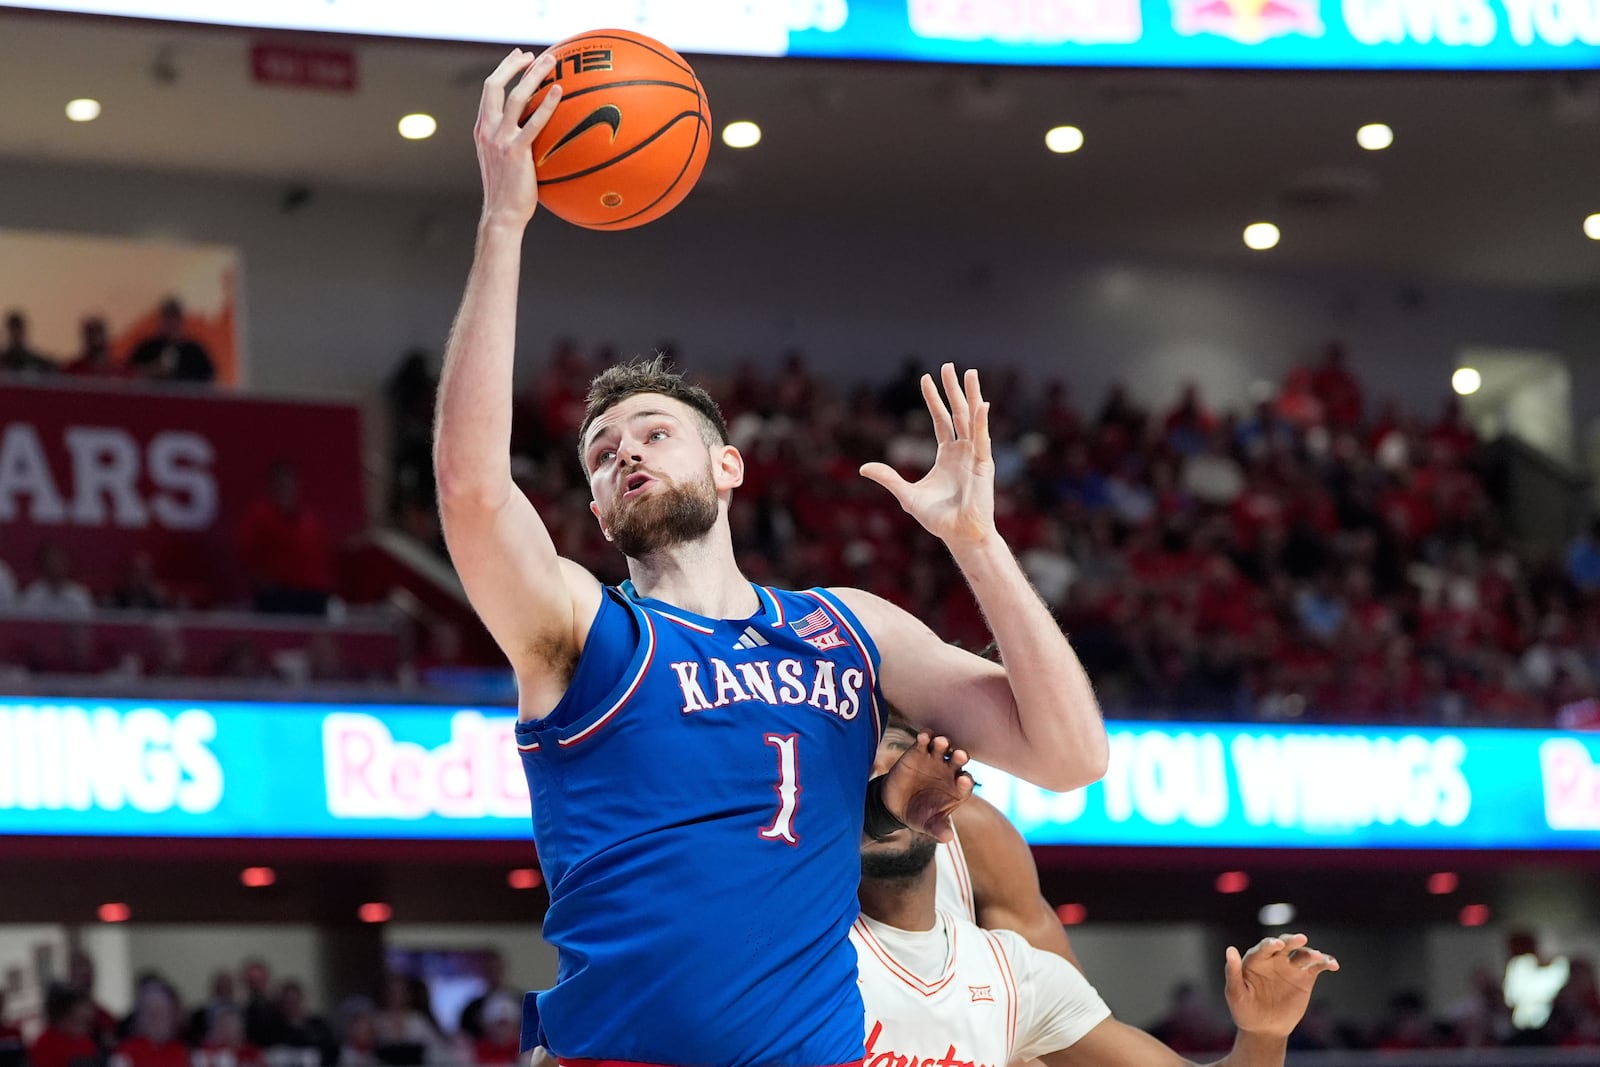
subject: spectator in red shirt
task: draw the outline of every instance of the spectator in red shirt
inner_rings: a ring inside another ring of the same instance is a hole
[[[111,1067],[189,1067],[189,1050],[178,1037],[179,1023],[179,1006],[174,993],[163,981],[153,980],[144,983],[137,998],[129,1037],[118,1045],[110,1061]]]
[[[132,376],[128,366],[113,361],[105,320],[97,316],[87,316],[81,322],[81,352],[62,369],[64,373],[71,376],[107,379],[126,379]]]
[[[109,1051],[117,1039],[118,1020],[93,998],[96,976],[93,958],[83,951],[75,951],[69,956],[67,985],[81,994],[89,1003],[91,1010],[91,1020],[89,1032],[103,1050]]]
[[[298,473],[290,463],[279,461],[269,471],[269,492],[252,506],[243,519],[240,532],[241,555],[253,583],[255,610],[271,613],[325,614],[331,590],[331,555],[322,521],[301,503]]]
[[[67,985],[53,985],[46,994],[45,1003],[46,1026],[27,1053],[31,1067],[91,1067],[99,1063],[100,1049],[91,1033],[94,1017],[94,1005],[84,993]]]
[[[520,1060],[520,1011],[516,1001],[502,993],[495,993],[485,1001],[482,1011],[483,1034],[473,1045],[474,1062],[485,1067],[519,1064]]]
[[[1334,429],[1356,428],[1361,422],[1363,403],[1362,389],[1359,382],[1346,367],[1346,352],[1342,344],[1332,343],[1325,350],[1322,363],[1311,372],[1309,385],[1310,390],[1320,404],[1325,423]]]

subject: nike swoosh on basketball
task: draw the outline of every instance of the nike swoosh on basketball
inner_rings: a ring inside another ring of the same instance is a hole
[[[609,126],[611,131],[611,141],[615,141],[621,122],[621,112],[619,107],[613,104],[606,104],[598,106],[556,142],[541,158],[541,163],[547,160],[563,147],[588,130],[599,125]]]

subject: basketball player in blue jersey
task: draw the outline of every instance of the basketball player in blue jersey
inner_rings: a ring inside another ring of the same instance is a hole
[[[476,610],[512,664],[520,686],[517,736],[532,794],[533,828],[551,897],[543,933],[559,952],[558,983],[529,1004],[524,1037],[575,1067],[622,1063],[694,1067],[826,1067],[857,1062],[863,1054],[862,1010],[850,941],[862,824],[882,834],[902,823],[948,837],[948,812],[971,788],[959,770],[966,757],[931,735],[958,736],[975,757],[1049,789],[1074,789],[1102,775],[1109,750],[1098,707],[1078,659],[995,530],[988,413],[975,372],[922,382],[939,447],[933,469],[912,484],[881,463],[862,468],[950,550],[989,619],[1007,669],[947,645],[910,614],[856,589],[769,590],[746,581],[734,558],[726,510],[745,470],[712,398],[654,362],[612,368],[595,381],[577,446],[601,530],[627,557],[631,580],[611,589],[558,553],[542,520],[511,480],[508,450],[521,246],[538,197],[530,144],[559,100],[559,85],[520,127],[518,117],[553,62],[515,51],[487,79],[474,134],[485,193],[474,261],[446,354],[439,395],[435,461],[442,516],[451,556]],[[930,733],[890,774],[869,781],[887,698]]]

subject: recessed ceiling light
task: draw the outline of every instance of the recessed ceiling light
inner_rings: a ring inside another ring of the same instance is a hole
[[[760,127],[753,121],[741,120],[732,122],[725,126],[722,132],[722,140],[727,146],[739,149],[752,147],[760,142],[762,134]]]
[[[1277,226],[1269,222],[1257,222],[1249,225],[1243,230],[1243,240],[1246,246],[1254,250],[1265,250],[1273,248],[1280,242],[1280,232]]]
[[[422,140],[430,137],[436,132],[437,123],[433,116],[423,113],[413,113],[400,118],[398,125],[398,130],[401,136],[409,140]]]
[[[1464,366],[1459,368],[1453,373],[1451,381],[1452,387],[1457,394],[1464,396],[1474,394],[1481,388],[1482,380],[1480,372],[1476,368]]]
[[[90,98],[78,98],[70,101],[66,104],[65,112],[68,119],[74,122],[91,122],[100,116],[102,109],[100,101]]]
[[[1079,127],[1068,125],[1053,127],[1045,134],[1045,142],[1048,149],[1052,152],[1059,154],[1065,154],[1075,152],[1082,148],[1085,142],[1084,134]]]
[[[1583,230],[1586,236],[1593,240],[1600,241],[1600,213],[1590,215],[1585,218],[1583,226]]]
[[[1279,902],[1266,904],[1258,911],[1258,918],[1261,926],[1279,926],[1286,925],[1294,920],[1296,910],[1292,904]]]
[[[1394,134],[1392,128],[1385,124],[1379,123],[1373,123],[1359,127],[1356,137],[1359,147],[1371,151],[1377,151],[1385,149],[1391,146],[1394,140]]]

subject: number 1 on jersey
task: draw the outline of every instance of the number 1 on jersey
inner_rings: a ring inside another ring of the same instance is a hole
[[[778,810],[771,824],[760,831],[760,837],[769,840],[781,840],[791,845],[798,845],[798,839],[793,825],[800,789],[798,782],[798,734],[781,735],[768,733],[764,738],[766,744],[775,747],[778,753],[779,779],[775,787],[780,802]]]

